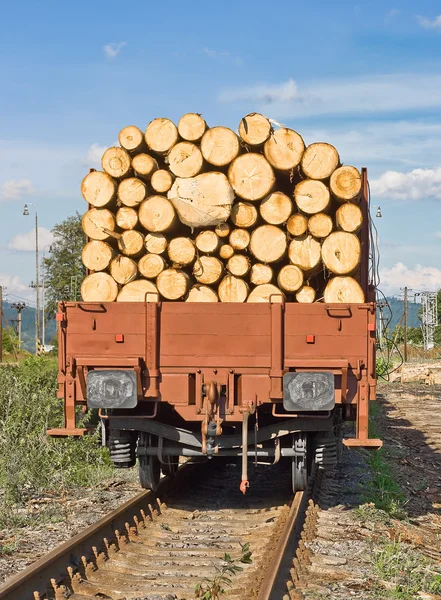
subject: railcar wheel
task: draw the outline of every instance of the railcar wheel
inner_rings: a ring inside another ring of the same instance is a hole
[[[150,489],[154,491],[158,488],[161,472],[161,467],[160,462],[157,456],[138,455],[139,474],[139,478],[142,489]],[[153,445],[157,445],[157,437],[140,431],[138,442],[138,448],[147,448]]]
[[[293,492],[302,491],[306,489],[308,481],[307,450],[308,446],[307,441],[307,434],[303,432],[298,432],[293,435],[293,442],[294,456],[292,459],[292,486]]]
[[[179,465],[179,456],[164,456],[164,461],[161,466],[164,475],[172,477],[176,475]]]

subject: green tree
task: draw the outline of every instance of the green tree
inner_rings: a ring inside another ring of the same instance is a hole
[[[85,236],[81,226],[81,215],[77,212],[76,214],[67,218],[53,227],[52,231],[54,238],[49,257],[44,259],[46,309],[48,319],[57,311],[57,301],[74,301],[79,299],[80,287],[85,275],[85,268],[82,263],[81,255],[85,240]]]
[[[8,353],[14,353],[19,350],[19,346],[18,337],[16,333],[12,327],[7,327],[2,329],[2,338],[3,350]]]

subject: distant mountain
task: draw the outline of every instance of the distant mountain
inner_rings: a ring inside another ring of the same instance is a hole
[[[24,349],[34,353],[35,349],[35,308],[28,307],[22,311],[22,345]],[[4,313],[3,326],[11,326],[17,331],[17,324],[15,320],[17,319],[17,313],[16,309],[12,307],[10,302],[3,302],[3,311]],[[50,343],[56,332],[56,323],[55,319],[51,319],[46,322],[45,341],[46,345]]]
[[[389,304],[392,314],[391,320],[388,327],[391,332],[400,321],[402,317],[404,309],[404,302],[393,297],[389,297],[386,299]],[[408,302],[408,326],[414,328],[421,326],[421,322],[418,316],[418,313],[422,307],[420,303]],[[388,320],[390,313],[386,306],[383,310],[384,319]]]

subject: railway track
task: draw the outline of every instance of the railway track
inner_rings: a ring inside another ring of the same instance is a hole
[[[243,570],[234,575],[224,597],[233,600],[283,598],[296,546],[295,539],[299,537],[313,489],[293,495],[291,489],[290,465],[280,464],[270,469],[257,465],[252,476],[252,485],[245,497],[238,490],[238,469],[231,465],[218,465],[214,462],[206,465],[184,465],[174,479],[164,478],[157,492],[143,492],[5,583],[0,589],[0,600],[59,600],[63,599],[80,600],[103,598],[118,600],[136,598],[144,600],[190,599],[195,597],[195,584],[213,580],[227,552],[235,562],[242,556],[241,544],[248,544],[252,555],[250,564],[241,564]]]

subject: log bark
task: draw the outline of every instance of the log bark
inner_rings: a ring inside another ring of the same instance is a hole
[[[150,122],[146,129],[145,138],[147,145],[153,152],[160,154],[166,153],[178,142],[178,129],[172,121],[166,118],[157,118]]]
[[[150,298],[154,299],[158,294],[158,289],[154,283],[145,279],[139,279],[125,285],[120,291],[117,298],[117,302],[147,302],[149,299],[149,295],[155,295]]]
[[[333,227],[333,222],[330,216],[323,213],[317,213],[312,215],[308,221],[308,229],[310,234],[317,238],[324,238],[328,236],[332,231]]]
[[[296,294],[296,301],[300,303],[311,303],[315,302],[316,292],[313,287],[306,285],[305,284]]]
[[[359,283],[351,277],[344,277],[338,276],[332,278],[328,283],[325,289],[324,296],[324,301],[327,303],[364,303],[365,299],[363,291]]]
[[[309,235],[304,235],[302,237],[292,240],[289,246],[288,254],[290,262],[300,268],[307,273],[312,272],[317,269],[321,261],[321,246],[319,241]]]
[[[205,160],[212,165],[219,167],[225,166],[229,164],[238,156],[240,148],[239,139],[237,135],[229,128],[220,126],[209,129],[205,132],[201,140],[200,149]]]
[[[225,238],[229,236],[231,229],[230,225],[227,223],[219,223],[215,228],[215,232],[218,236],[220,238]],[[234,209],[234,204],[233,207]]]
[[[222,259],[227,260],[233,256],[234,254],[234,250],[232,246],[228,244],[225,244],[220,247],[219,254]]]
[[[112,302],[116,299],[118,292],[118,288],[117,284],[109,274],[102,272],[94,273],[86,277],[83,281],[81,287],[81,296],[84,302]]]
[[[145,141],[143,132],[139,128],[135,126],[127,126],[120,131],[118,139],[121,146],[130,153],[134,153],[141,152],[141,150],[145,148]]]
[[[116,196],[117,184],[115,180],[107,173],[99,171],[91,171],[83,180],[81,186],[81,191],[84,199],[92,206],[96,208],[102,208],[112,204]]]
[[[188,275],[181,270],[175,269],[167,269],[161,272],[158,276],[156,282],[160,294],[165,298],[169,300],[177,300],[182,298],[186,295],[189,288],[190,280]]]
[[[319,181],[308,179],[310,180],[304,180],[297,184],[294,191],[294,199],[299,210],[308,215],[310,215],[326,211],[330,204],[330,192],[326,185]]]
[[[260,213],[263,219],[268,223],[274,225],[280,225],[286,222],[289,218],[293,209],[293,204],[289,197],[281,192],[273,192],[263,199],[260,205]]]
[[[286,226],[288,231],[292,236],[297,237],[302,236],[307,230],[308,223],[308,219],[303,215],[298,213],[291,216],[288,220]]]
[[[145,238],[144,243],[146,249],[148,253],[157,254],[162,254],[166,251],[168,244],[166,237],[161,233],[148,233]]]
[[[124,205],[128,207],[137,207],[148,197],[148,189],[144,182],[137,178],[132,177],[122,180],[118,187],[118,200]]]
[[[209,172],[185,179],[177,178],[172,188],[168,194],[168,198],[173,204],[178,214],[180,221],[192,228],[203,228],[219,224],[229,219],[234,198],[234,192],[226,176],[219,172]]]
[[[247,229],[235,229],[231,231],[229,238],[229,245],[235,250],[245,250],[249,246],[251,238],[250,234]]]
[[[299,290],[303,285],[304,275],[302,270],[298,266],[292,265],[286,265],[280,270],[277,278],[278,286],[284,291],[288,293],[293,293]]]
[[[280,171],[289,171],[297,167],[300,163],[305,149],[305,145],[302,137],[294,130],[287,128],[280,128],[271,135],[264,145],[264,155],[271,166]]]
[[[168,157],[169,169],[175,176],[184,178],[193,177],[201,172],[203,165],[203,157],[200,149],[195,144],[185,141],[177,144],[170,150]]]
[[[250,282],[255,285],[261,285],[265,284],[270,283],[273,277],[273,270],[269,265],[261,263],[256,263],[252,265],[250,273]]]
[[[360,228],[362,224],[363,220],[362,212],[359,206],[350,202],[346,202],[340,206],[336,212],[336,223],[339,228],[344,231],[352,233],[356,233]]]
[[[194,261],[196,255],[195,244],[190,238],[184,237],[177,237],[170,240],[168,247],[168,255],[173,264],[184,266],[189,265]]]
[[[202,284],[211,285],[218,282],[223,272],[224,268],[223,264],[218,258],[211,256],[200,256],[195,262],[193,269],[193,275],[198,282]]]
[[[172,203],[165,196],[155,195],[146,199],[139,207],[138,217],[141,224],[149,233],[159,233],[170,230],[176,222],[176,213]]]
[[[275,182],[275,175],[273,169],[263,155],[255,153],[248,153],[240,156],[233,161],[228,170],[228,178],[236,195],[245,200],[254,201],[260,200],[269,194],[273,189]]]
[[[256,287],[252,290],[248,297],[247,302],[252,303],[260,303],[274,301],[283,301],[284,295],[282,291],[279,288],[272,284],[264,284]]]
[[[287,240],[285,232],[281,229],[273,225],[263,225],[254,230],[251,235],[250,248],[251,252],[258,261],[266,263],[276,262],[282,259],[286,252],[287,246]]]
[[[110,273],[114,280],[119,284],[124,285],[129,283],[135,279],[138,274],[138,270],[137,263],[133,260],[127,256],[118,255],[111,261],[110,266]]]
[[[324,240],[321,251],[324,265],[333,273],[339,275],[346,275],[352,273],[357,268],[360,263],[361,257],[361,245],[358,237],[354,234],[346,232],[334,232]]]
[[[219,298],[221,302],[238,302],[242,303],[246,301],[249,289],[247,284],[244,280],[232,275],[226,275],[219,285],[218,292]]]
[[[110,147],[104,153],[102,159],[102,169],[111,176],[118,179],[127,176],[131,170],[131,159],[129,154],[125,149],[118,147]]]
[[[335,147],[327,143],[320,142],[318,143],[314,143],[307,147],[304,153],[301,163],[302,170],[306,177],[315,180],[322,180],[329,179],[339,165],[340,161],[339,155]]]
[[[154,191],[160,194],[168,192],[171,188],[173,184],[174,179],[172,174],[168,171],[164,169],[159,169],[154,172],[151,176],[150,181],[151,186]]]
[[[207,124],[200,114],[194,113],[187,113],[181,117],[178,123],[178,131],[181,138],[188,141],[192,142],[196,142],[200,141],[203,135],[207,129]]]
[[[134,229],[138,223],[138,215],[137,211],[132,208],[124,206],[119,209],[116,213],[115,217],[116,223],[121,229],[127,230]]]
[[[251,113],[242,118],[238,130],[241,138],[246,144],[254,146],[260,146],[268,140],[271,134],[272,128],[270,121],[266,117],[259,113]]]
[[[218,302],[219,300],[216,292],[207,286],[201,285],[194,285],[190,290],[187,297],[186,302]]]
[[[226,267],[230,274],[239,277],[245,277],[249,271],[251,266],[249,258],[245,255],[235,254],[228,261]]]
[[[219,247],[220,239],[214,231],[210,230],[206,230],[199,233],[196,238],[195,243],[197,249],[201,252],[206,254],[210,254],[216,252]]]
[[[90,270],[95,272],[107,269],[114,255],[114,250],[110,245],[103,241],[94,240],[87,243],[82,250],[82,261],[85,267]]]
[[[139,256],[143,252],[144,248],[144,235],[138,231],[134,230],[127,230],[122,233],[120,239],[118,239],[118,247],[123,254],[127,256]]]
[[[115,218],[110,210],[94,208],[85,213],[82,219],[82,228],[86,235],[88,237],[93,240],[100,240],[102,241],[107,240],[111,237],[110,233],[115,231]]]
[[[166,267],[165,261],[161,255],[157,254],[146,254],[139,260],[138,265],[138,270],[142,276],[148,279],[155,279]]]
[[[361,174],[355,167],[349,166],[342,166],[334,171],[331,176],[330,183],[331,194],[340,202],[355,202],[360,198],[362,186]]]
[[[133,157],[132,161],[132,165],[133,169],[138,177],[149,181],[151,177],[155,171],[159,169],[156,159],[149,155],[150,154],[142,153]]]
[[[243,228],[250,228],[254,226],[257,221],[258,217],[258,212],[255,206],[251,203],[242,201],[239,201],[234,203],[231,213],[231,220],[236,227]]]

